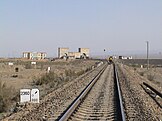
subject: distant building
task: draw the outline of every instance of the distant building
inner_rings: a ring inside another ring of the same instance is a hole
[[[118,57],[115,55],[112,56],[114,60],[115,59]]]
[[[68,54],[69,50],[69,48],[58,48],[58,58],[66,58]]]
[[[69,48],[58,48],[58,58],[69,59],[84,59],[89,58],[89,48],[80,48],[79,47],[78,52],[69,52]]]
[[[89,52],[90,54],[89,48],[79,48],[79,50],[78,50],[81,55],[80,58],[85,58],[83,59],[89,58]]]
[[[47,56],[48,55],[44,52],[23,52],[23,57],[24,59],[37,60],[42,60],[46,58]]]
[[[126,57],[128,56],[119,56],[119,59],[133,59],[132,56]]]
[[[134,57],[131,56],[127,57],[127,59],[134,59],[132,58]]]

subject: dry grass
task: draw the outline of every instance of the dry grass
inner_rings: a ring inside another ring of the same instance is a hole
[[[18,96],[14,88],[12,87],[7,87],[5,83],[2,83],[1,79],[0,82],[0,113],[3,112],[4,112],[8,111],[10,107],[12,104],[12,102],[17,101],[17,96]]]
[[[49,88],[54,88],[58,87],[61,83],[65,83],[66,82],[74,79],[87,72],[91,70],[90,66],[89,68],[87,68],[84,70],[82,69],[78,71],[77,72],[71,69],[67,69],[63,72],[60,74],[54,73],[56,72],[51,72],[44,74],[41,76],[33,79],[33,85],[41,86],[42,85],[48,85],[51,87]]]
[[[53,72],[48,73],[42,75],[42,76],[35,79],[33,81],[36,85],[40,85],[47,84],[52,82],[56,82],[59,81],[59,78],[57,74]]]
[[[148,73],[147,78],[149,81],[153,81],[155,79],[155,75],[151,74],[149,74]]]
[[[0,80],[1,78],[0,85],[0,112],[12,112],[12,108],[15,104],[15,103],[19,101],[19,90],[22,88],[37,88],[42,91],[40,96],[44,96],[45,95],[49,92],[54,90],[57,88],[61,87],[64,83],[69,83],[67,82],[72,81],[79,76],[90,70],[92,66],[96,66],[97,61],[85,60],[73,60],[71,61],[57,60],[53,62],[47,61],[35,61],[38,63],[35,65],[31,65],[31,61],[18,60],[14,60],[10,59],[12,60],[0,60]],[[50,73],[46,73],[46,71],[47,67],[51,67],[51,71]],[[13,66],[9,66],[7,62],[13,62],[14,64]],[[15,72],[15,68],[19,68],[19,72]],[[18,77],[14,78],[13,79],[13,75],[18,75]],[[15,89],[11,88],[14,87]]]
[[[142,71],[137,73],[139,73],[139,75],[144,76],[144,72]]]

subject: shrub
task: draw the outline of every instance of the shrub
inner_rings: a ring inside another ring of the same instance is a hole
[[[75,70],[69,69],[64,71],[64,73],[62,73],[59,75],[53,72],[51,72],[44,74],[40,77],[36,78],[35,76],[33,79],[33,84],[37,85],[41,85],[45,84],[50,86],[50,88],[54,88],[61,84],[62,82],[66,82],[71,80],[83,74],[91,69],[92,68],[88,68],[85,70],[81,70],[77,72],[73,71]]]
[[[3,112],[7,111],[12,104],[12,101],[16,101],[14,100],[18,98],[16,98],[17,95],[14,89],[15,88],[9,87],[7,87],[5,83],[2,83],[1,79],[0,81],[0,113]]]
[[[85,73],[85,71],[83,70],[79,70],[81,71],[78,71],[76,75],[79,76]]]
[[[144,76],[144,72],[139,72],[139,75]]]
[[[5,108],[4,101],[1,95],[0,96],[0,113],[4,111],[4,106]]]
[[[32,65],[30,63],[26,63],[28,64],[25,64],[25,68],[28,69],[32,69]]]
[[[149,74],[148,73],[147,78],[148,80],[153,81],[155,77],[155,75]]]
[[[76,76],[76,75],[75,71],[74,71],[70,69],[69,70],[65,70],[65,75],[70,77],[75,76]]]
[[[43,75],[39,78],[35,78],[33,82],[37,85],[47,84],[53,81],[57,81],[59,77],[58,76],[58,75],[53,72],[48,72],[50,73],[47,73]]]
[[[87,72],[91,70],[93,68],[89,67],[84,71]]]

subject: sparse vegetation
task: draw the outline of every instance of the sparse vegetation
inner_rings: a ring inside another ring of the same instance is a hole
[[[17,100],[17,96],[16,92],[13,87],[7,87],[5,83],[2,83],[1,79],[0,81],[0,113],[8,111],[9,108],[12,104],[12,102]]]
[[[39,78],[37,78],[33,81],[36,85],[40,85],[47,84],[53,82],[57,82],[59,78],[57,74],[53,72],[49,72],[51,73],[47,73],[43,75]]]
[[[28,69],[32,69],[32,65],[30,63],[26,63],[28,64],[25,64],[25,68]]]
[[[0,79],[3,81],[0,81],[0,114],[1,114],[2,111],[2,115],[0,115],[0,119],[1,120],[3,116],[3,114],[5,115],[14,111],[16,111],[16,102],[19,102],[19,89],[24,88],[38,88],[40,91],[40,98],[42,98],[50,92],[60,87],[64,84],[74,80],[76,78],[88,71],[91,70],[92,66],[96,67],[96,61],[86,60],[67,60],[69,61],[61,60],[57,60],[53,62],[49,61],[36,61],[36,65],[31,64],[32,60],[15,60],[13,59],[7,60],[4,59],[0,61]],[[51,67],[50,73],[46,73],[48,72],[46,71],[48,67]],[[9,66],[8,64],[9,62],[13,62],[14,66]],[[15,70],[15,68],[18,68],[18,71]],[[15,88],[13,88],[9,86],[13,86]],[[2,83],[5,82],[7,83]]]
[[[65,70],[65,76],[68,77],[72,77],[76,76],[76,72],[74,70],[68,69],[69,70]]]
[[[79,76],[85,73],[85,71],[83,70],[81,70],[77,72],[76,75]]]
[[[147,77],[148,80],[153,81],[155,77],[156,76],[152,74],[148,74]]]
[[[142,71],[143,72],[139,72],[138,71],[139,75],[144,76],[144,72]]]
[[[81,69],[80,71],[76,72],[74,70],[70,69],[64,71],[64,73],[59,74],[59,75],[54,72],[51,72],[44,74],[40,77],[36,78],[33,79],[33,83],[36,85],[41,85],[46,84],[47,86],[47,84],[52,88],[56,87],[62,83],[62,82],[66,82],[70,80],[74,79],[83,74],[91,70],[91,68],[87,68],[84,70]]]

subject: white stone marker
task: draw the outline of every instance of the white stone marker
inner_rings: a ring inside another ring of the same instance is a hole
[[[36,62],[31,62],[31,65],[36,65]]]
[[[39,103],[39,90],[37,89],[32,89],[31,92],[31,102],[34,103]]]
[[[9,66],[13,66],[14,64],[11,62],[8,63]]]
[[[47,73],[49,73],[51,69],[51,67],[48,67],[47,69]]]
[[[20,103],[29,102],[30,102],[30,89],[20,89]]]

